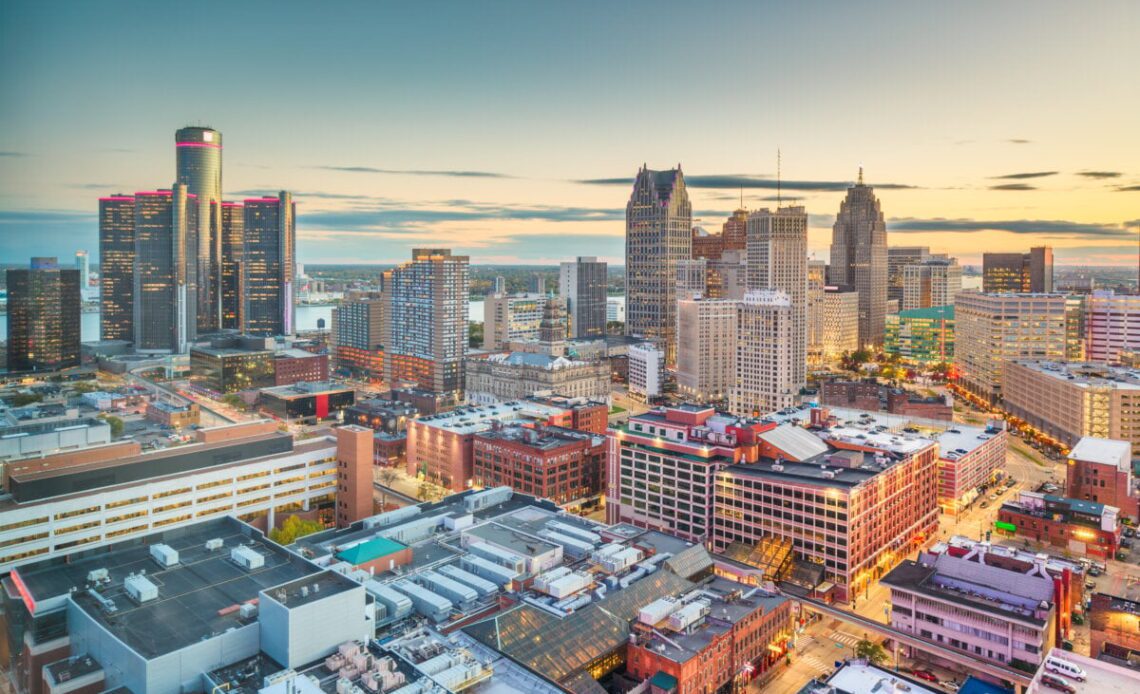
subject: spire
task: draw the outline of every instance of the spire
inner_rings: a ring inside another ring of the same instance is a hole
[[[863,168],[862,164],[859,165],[858,184],[860,186],[864,185],[864,181]]]

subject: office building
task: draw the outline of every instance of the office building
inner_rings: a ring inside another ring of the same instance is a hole
[[[686,400],[699,403],[726,401],[736,382],[738,301],[707,299],[680,299],[678,303],[678,355],[676,376],[678,391]]]
[[[1067,456],[1069,462],[1066,472],[1066,496],[1073,499],[1090,500],[1118,508],[1124,518],[1129,518],[1135,522],[1140,521],[1138,501],[1140,497],[1134,487],[1132,469],[1132,445],[1126,441],[1087,436],[1080,439]]]
[[[747,267],[746,250],[731,250],[723,252],[719,259],[706,259],[705,296],[712,299],[720,299],[741,300],[747,289]]]
[[[204,333],[216,331],[221,325],[223,287],[222,282],[223,251],[222,224],[219,218],[222,202],[222,134],[216,130],[207,127],[187,126],[176,131],[176,181],[185,186],[188,194],[194,196],[197,208],[196,227],[192,234],[198,245],[190,251],[193,258],[187,258],[197,274],[191,281],[197,289],[197,296],[187,300],[195,305],[198,322],[196,329]]]
[[[703,259],[679,260],[676,266],[676,284],[677,300],[689,299],[705,295],[707,288],[707,261]]]
[[[463,361],[468,342],[469,286],[468,256],[454,256],[449,249],[413,249],[412,260],[385,273],[385,292],[389,299],[390,312],[385,347],[385,379],[392,385],[408,383],[423,389],[445,395],[457,402],[462,400],[465,380]]]
[[[291,335],[295,332],[295,256],[296,252],[295,229],[295,207],[290,193],[283,191],[276,197],[254,198],[244,200],[244,239],[242,261],[244,298],[242,312],[244,334],[264,336]]]
[[[858,322],[858,292],[846,291],[838,287],[826,286],[822,298],[821,316],[819,320],[822,339],[819,348],[823,363],[834,362],[844,354],[853,352],[859,349]]]
[[[1050,246],[1032,247],[1028,253],[983,253],[983,293],[1053,293],[1053,252]]]
[[[196,289],[197,258],[198,206],[184,184],[176,183],[171,189],[135,193],[135,253],[133,287],[133,305],[134,347],[137,352],[183,354],[197,334]]]
[[[580,256],[574,261],[561,263],[559,279],[559,295],[566,303],[568,323],[568,337],[575,338],[600,337],[605,335],[607,290],[608,286],[607,263],[598,261],[596,257]]]
[[[1004,397],[1003,408],[1013,417],[1063,446],[1073,447],[1085,436],[1129,441],[1136,453],[1140,455],[1140,373],[1133,369],[1088,363],[1025,360],[1009,362],[1006,366],[1003,388]]]
[[[602,493],[606,458],[606,436],[554,426],[527,427],[511,424],[476,434],[472,446],[473,472],[476,486],[486,488],[509,486],[517,492],[551,500],[558,504],[579,506],[586,501],[596,501]]]
[[[739,208],[723,223],[721,233],[713,234],[700,227],[692,227],[692,259],[706,259],[712,261],[721,259],[726,251],[733,251],[744,252],[746,248],[747,223],[749,215],[747,209]]]
[[[1085,357],[1088,361],[1115,364],[1121,363],[1121,354],[1140,352],[1140,295],[1117,295],[1111,290],[1100,290],[1085,299],[1084,307],[1086,352]]]
[[[665,352],[652,343],[639,343],[629,346],[627,354],[628,360],[628,393],[631,398],[644,402],[649,402],[663,394],[665,371]]]
[[[626,334],[646,338],[656,342],[665,354],[666,363],[673,364],[676,357],[676,266],[678,261],[691,259],[692,210],[680,167],[663,171],[655,171],[643,166],[639,169],[627,207],[625,263],[626,281]]]
[[[526,398],[536,393],[551,393],[573,398],[608,401],[610,397],[611,376],[609,363],[602,359],[583,360],[561,355],[516,351],[516,352],[468,356],[465,361],[467,401],[473,404],[490,404]]]
[[[903,295],[900,310],[913,310],[954,304],[954,296],[962,290],[962,269],[955,258],[948,260],[929,260],[919,264],[908,265],[904,268]]]
[[[1017,501],[1004,502],[998,512],[998,520],[993,525],[1000,534],[1040,543],[1047,543],[1073,555],[1107,559],[1114,558],[1123,536],[1119,509],[1099,502],[1069,498],[1023,490],[1019,492]]]
[[[807,359],[809,363],[818,365],[823,361],[824,321],[823,309],[824,295],[826,284],[826,262],[817,260],[809,260],[807,264],[806,315],[806,323]]]
[[[496,276],[494,282],[493,289],[492,293],[497,294],[502,294],[506,293],[506,284],[505,277],[501,276]]]
[[[952,362],[954,355],[954,304],[904,311],[887,316],[884,350],[887,354],[896,354],[906,363],[925,365],[946,364]]]
[[[243,316],[245,288],[244,283],[244,248],[245,244],[244,227],[244,208],[242,204],[233,202],[221,202],[219,211],[214,212],[220,220],[222,245],[220,291],[220,328],[226,330],[240,330],[244,324]]]
[[[804,354],[795,352],[794,319],[792,303],[787,294],[772,290],[750,290],[738,306],[736,353],[736,382],[730,393],[730,411],[737,414],[761,414],[797,405],[802,384],[795,376],[804,369]]]
[[[1003,395],[1003,377],[1005,365],[1013,360],[1065,360],[1067,347],[1069,299],[1062,294],[994,294],[963,292],[955,299],[955,364],[959,373],[959,384],[976,395],[993,401]]]
[[[335,368],[369,380],[381,380],[384,376],[384,347],[387,331],[387,320],[389,305],[381,291],[351,291],[346,293],[340,305],[332,310],[331,321],[331,346]]]
[[[221,346],[198,346],[190,349],[190,380],[194,387],[219,395],[271,387],[275,385],[274,351],[270,349],[253,349],[236,345]]]
[[[624,323],[625,317],[625,304],[623,299],[617,298],[612,298],[607,300],[606,305],[606,319],[607,323],[614,322],[619,322]]]
[[[902,301],[904,292],[904,274],[906,266],[917,265],[936,257],[931,255],[929,247],[913,246],[890,246],[887,251],[888,273],[888,300]]]
[[[339,418],[340,412],[355,404],[355,391],[351,388],[340,386],[327,382],[299,382],[291,385],[264,387],[259,392],[260,406],[264,411],[280,421],[307,423],[315,423]],[[369,460],[371,460],[371,433],[368,440]]]
[[[939,450],[938,471],[938,501],[944,513],[957,515],[978,497],[982,489],[997,481],[998,474],[1004,469],[1010,434],[997,422],[991,422],[990,426],[984,428],[957,424],[938,435]],[[947,422],[951,421],[953,417],[946,417]]]
[[[540,326],[548,299],[545,295],[530,293],[508,295],[490,294],[484,300],[484,333],[483,348],[490,350],[506,350],[511,343],[538,339]]]
[[[90,283],[90,277],[89,258],[86,250],[78,250],[75,254],[75,268],[79,273],[79,281],[81,293],[89,287]]]
[[[861,168],[858,183],[850,188],[840,208],[833,230],[829,269],[829,284],[855,290],[859,295],[859,346],[877,346],[882,344],[885,325],[887,294],[887,228],[879,200],[875,197],[873,188],[864,184]]]
[[[936,555],[922,554],[918,561],[907,560],[881,579],[891,590],[890,624],[897,630],[927,639],[942,646],[981,660],[1032,670],[1040,664],[1053,644],[1062,641],[1061,626],[1055,595],[1054,579],[1047,572],[1044,558],[1026,571],[986,561],[986,545],[981,545],[962,557],[946,552]],[[915,647],[905,646],[907,655],[945,664],[935,653],[916,652]]]
[[[134,337],[133,316],[135,240],[134,228],[135,218],[135,197],[122,194],[99,198],[99,274],[100,296],[100,339],[132,341]]]
[[[7,370],[13,373],[32,371],[55,371],[80,365],[80,327],[81,295],[79,270],[60,268],[56,258],[32,258],[29,268],[7,269]]]
[[[748,284],[750,290],[771,290],[781,292],[788,297],[791,317],[790,338],[786,345],[789,352],[791,385],[798,391],[806,382],[807,340],[807,239],[808,217],[804,206],[778,207],[774,212],[766,208],[754,212],[749,216],[747,240]]]
[[[953,416],[953,399],[946,395],[933,395],[925,396],[900,388],[879,384],[875,377],[862,380],[848,381],[834,379],[823,382],[820,387],[820,399],[822,404],[831,407],[849,408],[871,412],[883,412],[917,418],[951,421]]]
[[[320,382],[329,380],[329,357],[327,353],[312,352],[295,347],[275,351],[273,360],[274,372],[274,386],[285,386],[303,382]]]

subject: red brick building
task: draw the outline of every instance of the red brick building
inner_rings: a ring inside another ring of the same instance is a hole
[[[573,429],[604,435],[608,427],[609,406],[602,402],[591,401],[583,398],[569,398],[562,396],[555,395],[546,397],[532,397],[530,400],[544,404],[565,409],[567,414],[560,417],[552,417],[549,423]]]
[[[373,514],[372,462],[373,458],[373,430],[355,425],[348,425],[336,428],[337,444],[337,468],[336,519],[338,527],[346,527]]]
[[[1087,436],[1080,440],[1069,454],[1066,482],[1066,493],[1068,497],[1106,504],[1120,509],[1122,515],[1134,519],[1138,519],[1138,500],[1133,485],[1131,462],[1131,444],[1126,441],[1098,438]]]
[[[317,354],[301,349],[288,349],[274,354],[275,386],[292,385],[299,382],[319,382],[328,381],[329,377],[328,354]]]
[[[742,251],[746,249],[746,242],[748,211],[743,209],[738,209],[723,223],[721,234],[710,234],[694,226],[692,232],[692,243],[691,258],[700,259],[720,260],[725,250],[738,250]]]
[[[1130,654],[1140,654],[1140,595],[1127,596],[1123,597],[1096,592],[1091,598],[1090,615],[1090,655],[1095,658],[1105,655],[1127,661]]]
[[[945,420],[952,420],[953,412],[952,402],[945,398],[936,396],[926,397],[904,389],[880,385],[876,379],[870,378],[857,381],[843,381],[835,380],[823,383],[821,390],[821,403],[826,406],[848,408],[872,411],[884,411],[910,417]]]
[[[1119,547],[1122,532],[1117,509],[1101,503],[1022,491],[1018,501],[1003,504],[998,513],[998,522],[994,525],[999,532],[1061,547],[1075,554],[1099,558],[1112,558]]]
[[[492,429],[475,435],[473,443],[473,472],[475,485],[485,487],[510,486],[516,491],[542,498],[549,498],[562,505],[598,497],[603,489],[606,454],[606,440],[604,436],[557,426],[520,426],[516,425]]]

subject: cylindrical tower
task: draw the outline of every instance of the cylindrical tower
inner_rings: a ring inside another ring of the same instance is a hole
[[[210,127],[188,126],[176,131],[176,181],[187,186],[187,192],[196,196],[198,208],[197,228],[191,231],[194,238],[190,240],[197,252],[192,264],[194,277],[189,278],[196,290],[194,297],[187,297],[197,305],[197,331],[202,332],[216,331],[221,327],[222,304],[222,272],[223,250],[220,213],[222,200],[222,134]]]

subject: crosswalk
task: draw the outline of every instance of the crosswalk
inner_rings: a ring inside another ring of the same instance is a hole
[[[795,651],[799,654],[797,659],[817,674],[828,674],[834,669],[834,662],[851,656],[851,649],[862,639],[853,635],[837,631],[826,634],[814,635],[798,635],[795,644]],[[836,643],[842,644],[843,649],[836,648]],[[804,652],[810,650],[814,652]]]

